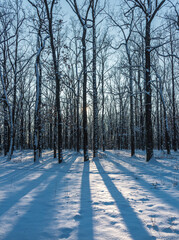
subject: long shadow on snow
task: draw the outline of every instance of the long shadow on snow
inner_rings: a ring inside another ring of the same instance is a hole
[[[6,162],[6,165],[2,166],[0,163],[0,167],[2,167],[3,171],[2,173],[6,171],[7,171],[7,167],[10,171],[11,169],[11,172],[6,174],[0,178],[0,183],[2,183],[16,181],[24,178],[22,177],[25,176],[27,177],[27,174],[30,172],[31,175],[31,171],[37,170],[41,170],[42,169],[41,166],[43,165],[43,169],[45,167],[45,165],[49,164],[49,163],[52,158],[54,163],[54,160],[52,156],[49,156],[49,158],[46,158],[44,162],[43,160],[43,164],[38,164],[34,164],[34,162],[33,161],[29,162],[29,160],[26,164],[26,162],[16,163]],[[10,163],[10,167],[9,165]]]
[[[149,163],[146,163],[146,160],[140,157],[136,157],[135,160],[135,162],[132,161],[131,157],[123,155],[123,153],[122,151],[116,154],[117,153],[111,153],[110,151],[106,151],[106,153],[111,154],[116,157],[119,158],[120,158],[120,160],[125,162],[128,163],[133,166],[133,163],[138,162],[138,164],[142,165],[143,167],[147,168],[147,172],[152,174],[152,175],[156,174],[156,169],[160,168],[161,173],[163,169],[165,172],[167,169],[167,175],[170,175],[171,172],[171,170],[173,175],[177,175],[178,174],[177,169],[174,168],[174,166],[169,166],[165,165],[159,160],[163,159],[158,156],[154,157],[157,158],[155,159],[160,161],[157,161],[156,161],[155,165],[153,165]],[[170,181],[169,179],[164,176],[161,177],[164,179],[166,179],[166,181]],[[128,161],[125,161],[119,157],[126,158],[124,159]],[[169,156],[163,156],[167,158]],[[135,165],[135,167],[139,168],[139,167]],[[175,160],[173,159],[167,159],[170,160]],[[142,171],[142,166],[140,170]],[[148,167],[149,165],[150,164],[150,168]],[[152,167],[154,166],[155,168]]]
[[[137,181],[137,183],[147,190],[151,189],[152,194],[155,195],[156,198],[160,199],[164,202],[165,202],[173,207],[178,211],[178,209],[179,201],[167,193],[162,190],[158,188],[159,189],[152,189],[152,185],[146,181],[141,177],[140,176],[140,181]],[[128,174],[132,177],[133,177],[135,181],[138,179],[138,175],[128,169],[120,164],[119,161],[126,162],[123,160],[116,159],[116,156],[111,153],[108,152],[108,156],[110,156],[110,158],[108,158],[108,161],[112,162],[117,168],[123,172],[127,173]],[[114,161],[117,160],[118,162]],[[113,160],[114,158],[116,160]],[[113,159],[111,159],[112,157]]]
[[[48,158],[46,155],[45,160],[42,160],[42,163],[38,164],[34,164],[34,162],[29,163],[25,164],[23,163],[17,166],[17,168],[13,169],[12,172],[8,173],[0,178],[0,184],[6,184],[8,189],[9,187],[9,183],[13,184],[14,185],[18,185],[18,182],[23,180],[24,177],[28,178],[32,173],[33,175],[36,170],[40,172],[41,170],[44,171],[51,171],[49,167],[49,169],[45,169],[45,167],[49,164],[50,164],[54,165],[55,163],[58,164],[58,160],[53,158],[51,154],[50,156],[51,153],[48,153]],[[62,155],[64,155],[64,161],[65,161],[73,154],[67,154],[66,152]],[[14,162],[14,167],[16,167],[16,165]],[[6,168],[4,168],[4,171],[6,171]],[[52,172],[53,170],[53,165],[52,167]],[[6,183],[7,181],[7,185]],[[19,184],[21,184],[20,182]]]
[[[143,175],[145,175],[147,171],[147,175],[150,180],[150,174],[152,177],[158,175],[158,167],[160,168],[159,171],[163,172],[162,170],[168,169],[166,170],[170,171],[166,173],[167,176],[171,176],[171,174],[175,176],[172,177],[178,176],[178,171],[170,166],[171,167],[168,167],[157,161],[155,165],[153,165],[149,163],[143,162],[137,158],[136,157],[134,162],[131,158],[132,157],[125,156],[121,154],[111,153],[110,151],[106,151],[107,154],[114,159],[118,160],[114,162],[119,163],[119,158],[121,163],[122,162],[136,168],[140,170],[140,176]],[[173,179],[169,179],[165,176],[161,175],[158,176],[160,177],[156,180],[166,181],[164,182],[172,183],[173,181]],[[135,164],[135,162],[138,162],[138,165]],[[131,173],[135,174],[132,170]],[[123,167],[126,168],[128,171],[128,168],[127,167]],[[146,169],[143,171],[144,167]],[[125,161],[124,159],[125,157]],[[135,176],[136,178],[136,175]]]
[[[118,208],[123,218],[126,225],[133,240],[147,240],[156,239],[155,237],[151,236],[145,228],[142,222],[137,215],[129,203],[119,191],[108,175],[103,168],[100,162],[100,160],[96,160],[98,161],[95,161],[96,166],[109,192],[115,201]]]
[[[8,193],[8,198],[10,198],[13,200],[9,201],[7,199],[6,197],[2,203],[1,201],[0,216],[2,215],[23,197],[29,193],[31,191],[40,185],[40,183],[46,180],[49,175],[49,171],[47,170],[44,171],[37,171],[37,173],[41,172],[41,176],[35,179],[31,180],[27,180],[28,182],[23,185],[23,189],[22,189],[18,192]],[[58,165],[58,163],[55,164],[59,166],[59,170],[61,174],[61,170],[65,172],[67,168],[69,171],[68,165],[64,162],[60,165]],[[35,170],[39,170],[41,164],[39,164],[33,167],[35,167],[34,171]],[[23,179],[23,176],[27,173],[25,173],[19,176],[21,177],[19,178]],[[35,173],[36,171],[32,172],[28,175]],[[52,171],[52,175],[54,172],[55,171]],[[71,165],[73,162],[72,160]],[[76,159],[76,156],[75,157]],[[75,162],[75,159],[74,160]]]
[[[77,155],[73,156],[70,156],[67,160],[66,158],[67,162],[68,163],[64,162],[59,165],[59,170],[63,170],[64,171],[59,171],[59,173],[55,172],[58,175],[50,181],[50,182],[44,190],[40,191],[35,197],[30,204],[31,204],[28,208],[27,206],[27,211],[24,215],[19,217],[17,221],[13,227],[13,230],[8,233],[4,239],[8,240],[14,238],[14,236],[19,239],[34,239],[57,239],[53,237],[55,236],[51,236],[46,229],[48,229],[47,226],[42,226],[44,220],[47,225],[51,224],[50,220],[52,217],[52,215],[54,212],[50,210],[52,209],[50,205],[54,205],[53,204],[56,197],[55,194],[56,188],[55,190],[57,184],[60,186],[61,181],[69,170],[76,159]],[[47,180],[47,178],[53,177],[54,172],[47,172],[42,176],[41,182]],[[39,181],[33,188],[40,184]],[[27,235],[30,231],[30,236],[25,235]],[[41,202],[39,203],[38,201],[40,198]],[[28,229],[24,229],[24,226],[28,227],[26,228]],[[27,190],[26,193],[27,195]]]
[[[93,216],[92,207],[91,202],[92,204],[91,197],[90,185],[89,172],[89,166],[90,162],[88,161],[86,162],[84,162],[84,166],[83,171],[81,182],[81,194],[80,203],[81,201],[80,210],[79,222],[78,233],[78,239],[81,240],[90,240],[88,239],[92,240],[94,239],[93,226]]]
[[[17,181],[23,179],[24,175],[25,177],[30,176],[31,173],[32,175],[32,170],[34,173],[34,170],[40,170],[40,164],[34,165],[34,164],[30,166],[29,167],[25,166],[20,169],[19,168],[11,170],[13,171],[9,173],[8,173],[0,178],[0,182],[1,184],[5,184],[10,182],[12,183],[13,181]],[[6,171],[6,169],[3,170]]]
[[[7,196],[1,204],[0,212],[0,216],[4,214],[9,209],[14,205],[22,198],[29,193],[33,189],[34,189],[42,182],[46,179],[48,175],[46,171],[45,174],[43,174],[39,177],[35,179],[31,180],[27,180],[28,182],[24,184],[23,183],[23,188],[19,191],[18,192],[8,193]],[[23,180],[23,175],[21,175],[21,176]],[[12,200],[9,200],[10,199]]]
[[[7,170],[8,169],[3,169],[3,172],[1,168],[1,173],[2,173],[6,172],[6,174],[2,176],[0,176],[0,183],[8,182],[9,180],[9,178],[14,178],[12,177],[16,176],[16,170],[14,169],[15,170],[12,169],[8,171],[11,171],[7,173]]]
[[[24,163],[21,164],[21,168],[19,168],[19,163],[18,166],[15,162],[14,164],[9,166],[8,163],[10,162],[5,162],[8,164],[4,166],[0,165],[1,169],[1,173],[4,173],[5,171],[6,174],[1,177],[0,178],[0,182],[1,184],[4,183],[11,181],[15,179],[15,180],[17,179],[21,179],[23,175],[24,177],[31,169],[32,171],[32,167],[33,165],[33,170],[39,166],[40,165],[36,165],[35,167],[34,163],[32,163],[24,165]],[[7,168],[9,172],[10,170],[10,172],[6,173],[7,171]]]

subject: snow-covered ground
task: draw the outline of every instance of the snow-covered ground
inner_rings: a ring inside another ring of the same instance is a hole
[[[52,151],[44,151],[43,158],[40,164],[33,164],[33,157],[32,152],[28,151],[20,152],[16,151],[11,162],[6,162],[4,157],[0,157],[0,239],[13,240],[55,240],[59,239],[84,240],[121,240],[125,239],[144,240],[152,239],[175,240],[179,240],[179,153],[173,153],[169,157],[161,152],[155,152],[156,161],[154,160],[148,163],[145,162],[144,152],[138,151],[135,157],[131,158],[129,151],[107,151],[104,153],[100,152],[98,159],[83,163],[83,156],[74,152],[64,151],[64,162],[59,165],[56,159],[54,161]]]

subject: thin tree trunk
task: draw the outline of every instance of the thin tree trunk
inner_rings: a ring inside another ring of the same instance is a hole
[[[163,95],[162,87],[161,82],[161,78],[157,73],[156,71],[156,74],[160,82],[160,88],[159,90],[157,85],[156,88],[157,86],[157,91],[159,92],[160,96],[164,111],[164,118],[165,134],[165,143],[167,151],[167,154],[170,154],[170,140],[169,131],[168,122],[167,113],[165,101]]]
[[[68,113],[69,113],[68,107],[68,103],[67,102],[66,111],[66,117],[65,128],[64,133],[65,137],[64,135],[65,145],[65,149],[68,149],[68,129],[69,121],[69,117]]]
[[[16,106],[17,85],[17,62],[18,46],[18,32],[17,30],[16,39],[15,54],[14,72],[14,79],[13,94],[13,105],[12,112],[13,128],[13,145],[12,152],[14,149],[15,139],[16,129],[15,122]]]
[[[9,141],[8,151],[9,149],[8,156],[8,160],[11,160],[12,155],[13,139],[13,126],[12,115],[12,111],[10,103],[9,104],[7,93],[5,84],[4,79],[0,68],[0,76],[3,89],[3,94],[5,103],[7,106],[9,114],[9,126],[10,130],[8,131],[10,134],[9,139],[8,143]],[[8,119],[6,118],[5,122],[7,120],[8,122]],[[7,140],[7,135],[6,138],[5,140]],[[5,116],[7,117],[7,115]],[[6,145],[5,147],[7,147]],[[6,153],[7,155],[7,152]]]
[[[34,144],[33,142],[34,148],[34,163],[38,163],[39,161],[39,157],[38,140],[38,131],[39,115],[39,68],[38,70],[39,66],[39,54],[41,53],[38,53],[37,56],[35,68],[36,74],[36,101],[35,105],[34,120]]]
[[[177,151],[177,138],[176,121],[176,117],[175,100],[175,88],[174,71],[174,65],[173,48],[173,44],[172,37],[171,28],[170,31],[170,39],[171,53],[172,57],[171,55],[171,63],[172,79],[172,104],[173,112],[172,110],[173,126],[173,150],[176,151]]]
[[[57,115],[56,110],[55,108],[54,119],[54,132],[53,130],[54,136],[54,146],[53,144],[54,152],[54,158],[56,158],[56,143],[57,139],[56,135],[57,127]]]
[[[76,112],[77,116],[77,125],[76,123],[77,129],[76,128],[77,134],[77,146],[76,149],[77,147],[77,152],[81,151],[80,150],[80,133],[79,118],[79,99],[80,95],[79,97],[80,85],[80,81],[78,77],[77,92],[77,114]]]
[[[4,148],[3,146],[4,150],[4,156],[6,156],[9,150],[8,141],[8,117],[7,108],[7,104],[5,103],[3,104],[4,116],[4,138],[3,143],[4,141]],[[3,97],[4,99],[4,96]]]
[[[102,89],[102,143],[103,153],[105,150],[106,141],[105,136],[105,129],[104,114],[105,107],[104,105],[105,101],[104,90],[104,62],[102,58],[102,71],[101,75],[102,75],[101,79]]]
[[[58,136],[58,162],[61,163],[63,159],[62,150],[62,122],[61,114],[60,95],[60,75],[58,67],[57,59],[55,51],[54,39],[52,25],[52,14],[55,1],[52,1],[51,5],[50,10],[48,5],[47,0],[44,0],[48,21],[48,27],[50,38],[50,42],[52,53],[54,69],[55,74],[56,86],[56,102],[57,118]]]
[[[159,98],[158,94],[159,95],[157,90],[156,108],[157,120],[157,149],[160,150],[160,134],[159,119]],[[158,89],[158,85],[157,83],[157,87]]]
[[[39,138],[41,138],[41,127],[39,126],[40,120],[39,121],[40,116],[40,112],[41,96],[41,80],[42,82],[41,75],[40,58],[41,53],[45,46],[45,42],[47,38],[47,36],[44,40],[44,41],[40,47],[40,30],[39,28],[38,36],[37,45],[39,48],[37,54],[35,67],[36,79],[36,101],[35,105],[34,122],[34,162],[39,162],[39,158],[41,155],[39,149],[41,144],[41,140],[39,144]]]
[[[31,113],[30,108],[31,110],[30,105],[29,103],[28,117],[28,130],[29,134],[28,143],[28,148],[31,149]]]
[[[24,119],[23,104],[23,99],[21,99],[21,111],[20,112],[21,116],[20,131],[20,147],[22,151],[24,148]]]
[[[131,140],[130,138],[131,142],[131,155],[132,157],[135,153],[135,147],[134,132],[134,120],[133,105],[133,81],[132,70],[132,66],[131,59],[129,59],[129,64],[130,64],[129,68],[130,80],[130,126]]]
[[[88,139],[87,122],[87,105],[86,101],[87,101],[86,97],[87,79],[87,71],[86,54],[86,29],[84,26],[83,28],[82,44],[83,50],[83,143],[84,157],[84,161],[88,161],[89,160],[88,153]]]
[[[97,157],[98,153],[98,113],[97,98],[97,94],[96,77],[96,15],[95,17],[96,13],[95,8],[97,6],[94,6],[94,2],[93,0],[92,7],[92,12],[93,30],[93,157]]]
[[[49,147],[51,151],[52,149],[52,143],[53,141],[52,142],[53,136],[52,138],[53,134],[52,127],[53,127],[52,122],[53,121],[52,118],[52,111],[50,110],[51,115],[50,118],[49,131]]]
[[[163,96],[161,88],[159,91],[160,93],[161,101],[163,106],[164,112],[164,117],[165,133],[165,143],[167,151],[167,154],[170,154],[170,139],[169,132],[168,123],[167,114],[165,102]]]
[[[42,70],[40,58],[39,59],[39,100],[38,115],[38,135],[39,133],[38,140],[38,144],[39,154],[39,158],[43,157],[42,156],[42,127],[41,116],[42,118],[41,111],[41,103],[42,87]]]
[[[151,113],[152,109],[151,96],[151,73],[150,66],[151,68],[150,55],[150,23],[148,20],[148,14],[146,17],[146,30],[145,49],[145,107],[146,115],[145,117],[146,123],[145,127],[146,131],[146,161],[150,161],[150,160],[153,156],[153,133],[152,124]]]

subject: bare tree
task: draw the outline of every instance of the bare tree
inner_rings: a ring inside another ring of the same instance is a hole
[[[8,160],[11,160],[12,153],[13,141],[13,125],[12,112],[12,108],[10,103],[8,99],[7,92],[3,76],[1,71],[1,67],[0,69],[0,74],[2,86],[3,87],[4,99],[3,99],[8,108],[9,116],[10,133],[10,144],[8,156]]]
[[[96,15],[97,17],[96,8],[97,8],[98,0],[93,0],[91,5],[92,13],[92,20],[93,38],[93,157],[97,157],[98,143],[98,113],[97,98],[97,94],[96,77]]]
[[[166,0],[159,1],[149,0],[145,2],[144,2],[140,0],[131,0],[129,1],[134,3],[134,7],[137,7],[141,9],[145,16],[145,28],[146,26],[145,33],[145,116],[146,144],[146,161],[150,161],[150,160],[153,156],[153,137],[152,120],[151,116],[152,112],[152,106],[151,95],[152,91],[151,86],[151,49],[152,51],[151,44],[151,24],[157,13],[165,2]]]
[[[131,155],[132,157],[135,153],[135,145],[134,126],[134,112],[133,93],[133,72],[132,59],[132,55],[130,47],[130,40],[134,26],[134,12],[132,11],[130,20],[126,19],[122,19],[124,20],[120,23],[110,14],[108,14],[109,17],[113,25],[118,28],[121,32],[123,36],[124,41],[117,47],[115,48],[118,49],[124,45],[128,61],[129,67],[128,66],[129,72],[129,78],[130,82],[129,86],[130,90],[130,132],[131,138],[130,136],[131,150]],[[131,21],[126,23],[126,21]]]
[[[82,44],[83,60],[83,141],[84,157],[84,161],[88,161],[89,160],[88,151],[88,139],[87,120],[87,102],[86,98],[87,98],[86,92],[87,88],[87,68],[86,49],[86,38],[88,23],[88,16],[92,1],[88,1],[87,6],[85,11],[84,16],[81,15],[80,10],[77,4],[77,1],[75,0],[66,0],[69,4],[70,6],[77,16],[81,24],[83,31],[81,40]],[[82,6],[85,6],[85,2],[84,5]]]
[[[54,39],[53,28],[53,11],[55,4],[55,0],[52,0],[50,3],[46,0],[44,0],[48,22],[48,31],[50,39],[50,42],[53,60],[53,65],[55,74],[56,86],[56,102],[57,118],[58,136],[58,162],[61,163],[63,159],[62,152],[62,119],[61,115],[60,98],[60,78],[59,66],[55,49]]]

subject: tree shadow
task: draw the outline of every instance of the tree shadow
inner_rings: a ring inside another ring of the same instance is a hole
[[[1,201],[0,216],[2,215],[17,202],[31,191],[31,190],[36,188],[41,182],[45,181],[45,180],[47,177],[48,176],[47,173],[43,173],[45,174],[42,174],[36,178],[32,180],[27,180],[26,179],[27,183],[23,184],[23,188],[21,188],[21,190],[16,192],[15,190],[13,193],[8,193],[7,199],[6,197],[2,203]],[[25,174],[24,174],[20,176],[19,177],[18,181],[21,178],[23,181],[23,176],[25,176]],[[16,183],[14,182],[13,181],[12,186],[8,185],[10,186],[8,187],[14,187]],[[11,200],[8,199],[10,198]]]
[[[135,160],[134,164],[132,160],[132,159],[128,157],[129,158],[125,158],[125,162],[124,159],[121,159],[119,160],[125,163],[126,162],[132,166],[132,165],[136,165],[134,166],[142,172],[140,173],[146,174],[153,177],[154,176],[158,176],[159,171],[160,173],[159,178],[156,180],[160,180],[164,182],[172,183],[173,179],[167,178],[170,177],[177,177],[178,175],[177,169],[174,168],[174,166],[167,166],[160,162],[160,159],[159,162],[156,156],[156,161],[152,162],[141,161],[141,159],[136,157]],[[139,164],[135,164],[136,161]]]
[[[92,202],[91,197],[89,171],[90,162],[88,161],[86,162],[84,162],[84,166],[83,171],[81,182],[81,194],[80,201],[81,205],[80,206],[80,210],[79,215],[77,215],[76,214],[75,219],[79,221],[78,232],[78,239],[81,240],[90,240],[88,239],[92,240],[94,239],[93,226],[93,221]]]
[[[5,162],[4,164],[0,163],[1,170],[1,174],[4,176],[0,177],[0,183],[3,184],[11,182],[21,180],[19,179],[23,179],[24,175],[25,177],[29,176],[27,174],[31,175],[31,171],[43,169],[41,167],[43,164],[43,167],[48,164],[48,163],[52,158],[46,158],[46,160],[42,162],[44,163],[42,164],[34,164],[33,159],[33,151],[29,152],[23,156],[21,157],[25,159],[26,159],[28,154],[30,154],[31,161],[27,160],[27,163],[26,161],[22,161],[16,160],[16,157],[21,153],[16,154],[17,156],[15,157],[14,157],[13,161]],[[7,171],[12,171],[6,173],[7,169],[9,170]]]
[[[52,217],[51,206],[54,205],[57,183],[61,189],[60,183],[66,174],[69,170],[76,159],[76,156],[72,156],[68,159],[68,163],[64,162],[58,165],[57,171],[46,171],[42,172],[42,175],[33,181],[31,181],[26,185],[24,189],[17,193],[13,198],[9,199],[0,212],[2,216],[7,216],[8,220],[8,209],[15,207],[14,211],[17,211],[17,214],[13,212],[15,220],[11,225],[8,222],[9,230],[8,228],[3,239],[14,239],[14,236],[19,239],[25,239],[28,237],[27,234],[30,233],[30,238],[35,239],[39,236],[39,238],[44,239],[53,239],[53,236],[49,236],[46,226],[49,225]],[[2,222],[2,225],[7,224]],[[20,201],[22,203],[19,205]],[[0,221],[2,221],[1,216]]]
[[[145,228],[142,222],[128,202],[124,197],[118,190],[117,188],[103,168],[100,162],[100,160],[96,161],[95,162],[96,166],[109,192],[113,198],[120,212],[131,236],[133,240],[147,240],[156,239],[155,237],[150,235],[149,233]]]
[[[160,170],[174,171],[173,174],[175,174],[177,169],[174,168],[177,162],[177,161],[173,155],[167,155],[161,156],[157,154],[154,151],[154,156],[156,160],[153,164],[152,161],[146,162],[144,154],[144,150],[141,154],[141,151],[137,152],[136,151],[136,156],[133,156],[132,158],[135,158],[135,162],[133,162],[131,158],[131,156],[127,156],[125,155],[126,151],[120,151],[122,150],[118,151],[116,152],[118,153],[113,153],[109,151],[106,151],[107,154],[115,156],[118,158],[120,158],[121,161],[124,161],[122,158],[125,158],[125,163],[126,162],[132,165],[136,162],[141,165],[141,164],[146,167],[149,173],[156,173],[156,168],[160,168],[162,169]],[[168,159],[170,163],[174,161],[174,166],[168,165],[163,164],[161,161],[163,158],[167,158]],[[155,168],[151,168],[151,166],[154,166]],[[134,165],[137,167],[139,166]],[[130,155],[130,153],[127,154]],[[149,167],[150,165],[150,169]]]
[[[50,170],[54,171],[54,168],[52,168],[57,166],[55,165],[59,165],[56,159],[53,158],[53,153],[48,151],[49,152],[45,153],[45,159],[42,159],[41,162],[42,163],[36,164],[35,165],[33,161],[29,162],[22,162],[17,164],[16,162],[10,163],[12,162],[6,162],[6,166],[2,166],[2,164],[0,164],[1,170],[0,174],[4,175],[1,177],[0,178],[0,185],[8,183],[7,184],[15,182],[17,182],[25,177],[27,178],[29,176],[36,171],[52,171]],[[69,160],[69,156],[70,157],[74,154],[69,154],[65,152],[64,155],[64,161],[62,165],[60,165],[60,169],[62,170],[65,166]],[[7,169],[11,172],[6,173]]]
[[[10,177],[11,178],[12,178],[16,176],[16,174],[17,174],[15,169],[12,169],[8,171],[10,172],[6,172],[6,169],[3,168],[3,170],[1,170],[1,175],[3,174],[3,175],[4,176],[0,176],[0,182],[1,184],[5,182],[8,182]],[[2,173],[6,173],[4,174]]]
[[[119,161],[125,162],[124,160],[118,159],[117,160],[116,156],[111,153],[108,152],[108,156],[110,156],[110,158],[108,158],[108,162],[109,161],[115,165],[120,171],[125,173],[131,176],[135,181],[138,180],[140,180],[136,182],[148,191],[150,190],[155,197],[162,200],[162,202],[166,202],[166,204],[168,204],[173,207],[178,211],[178,209],[179,201],[175,198],[162,190],[163,189],[158,188],[154,188],[150,183],[146,181],[143,177],[139,176],[132,171],[120,164]],[[119,158],[119,156],[117,157]],[[136,165],[135,167],[137,167]],[[152,190],[153,188],[153,192]]]

